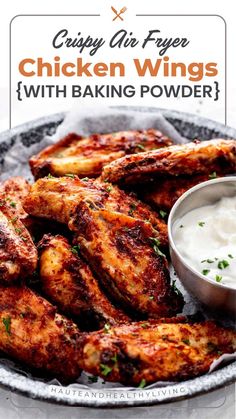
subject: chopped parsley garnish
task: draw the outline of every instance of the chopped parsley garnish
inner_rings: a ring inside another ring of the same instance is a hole
[[[21,234],[22,233],[22,229],[20,228],[15,228],[15,232]]]
[[[25,317],[25,313],[21,312],[20,315],[21,318],[24,318]]]
[[[198,225],[201,227],[203,227],[205,224],[205,222],[201,221],[197,223],[199,224]]]
[[[215,171],[210,174],[209,175],[209,179],[213,179],[217,178],[217,174]]]
[[[161,252],[161,250],[159,249],[160,243],[160,242],[157,238],[153,237],[150,237],[150,241],[151,239],[153,249],[157,255],[164,257],[166,256]]]
[[[105,376],[106,376],[111,373],[112,369],[112,368],[104,364],[100,364],[101,374]]]
[[[188,345],[190,345],[190,343],[189,339],[183,339],[182,342]]]
[[[176,286],[176,280],[173,280],[172,285],[172,290],[176,293],[177,293],[178,296],[183,297],[182,293],[181,292]]]
[[[53,178],[55,177],[49,173],[47,176],[47,178],[50,178],[48,179]]]
[[[106,323],[104,326],[104,331],[105,333],[109,333],[110,327],[111,327],[110,324]]]
[[[64,176],[72,178],[75,178],[75,175],[70,173],[66,174]]]
[[[140,326],[145,329],[148,327],[148,323],[142,323]]]
[[[85,177],[80,179],[83,181],[89,181],[89,178],[87,177]]]
[[[218,262],[218,268],[222,270],[229,266],[229,262],[226,260],[222,260]]]
[[[228,254],[228,257],[232,259],[235,258],[231,255],[233,254]]]
[[[98,381],[98,377],[96,376],[89,376],[88,379],[90,383],[96,383]]]
[[[138,387],[139,388],[144,388],[146,385],[146,380],[143,378],[140,383]]]
[[[207,274],[211,271],[207,269],[203,269],[205,270],[202,270],[202,274],[206,276],[207,275],[209,275]]]
[[[210,263],[214,263],[214,261],[210,259],[205,259],[207,260],[202,260],[201,263],[206,263],[204,262]]]
[[[134,211],[136,208],[136,204],[135,203],[131,203],[130,206],[130,210],[128,211],[128,215],[132,216]]]
[[[215,343],[211,342],[207,342],[207,346],[208,350],[209,353],[216,352],[220,351],[219,350],[218,347]]]
[[[16,202],[12,201],[11,200],[10,205],[11,207],[15,208],[16,206]]]
[[[149,296],[149,300],[153,300],[154,298],[154,296]]]
[[[15,218],[14,216],[11,220],[12,223],[14,224],[18,219],[17,215]]]
[[[112,358],[111,356],[111,360],[115,363],[119,362],[118,361],[117,354],[115,354]]]
[[[182,224],[178,227],[180,228],[183,228],[184,226]]]
[[[222,276],[218,275],[216,275],[215,278],[216,282],[221,282],[222,278]]]
[[[2,321],[5,327],[6,332],[9,336],[11,333],[10,329],[11,327],[11,317],[9,316],[7,317],[2,319]]]
[[[71,250],[72,253],[77,254],[79,253],[80,247],[79,245],[76,245],[72,247]]]
[[[159,211],[161,217],[164,218],[166,217],[167,214],[168,213],[162,210]]]
[[[142,150],[145,150],[145,147],[141,144],[137,144],[136,147]]]
[[[108,192],[111,192],[112,188],[112,186],[108,186],[104,189]]]

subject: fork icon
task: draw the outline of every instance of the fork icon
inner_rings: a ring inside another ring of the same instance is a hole
[[[111,8],[113,12],[114,12],[116,16],[113,18],[113,22],[114,21],[118,18],[123,21],[124,20],[121,16],[121,14],[123,14],[127,9],[128,8],[124,7],[118,12],[117,11],[112,5]]]

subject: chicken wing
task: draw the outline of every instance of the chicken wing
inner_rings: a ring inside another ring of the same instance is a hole
[[[149,317],[166,316],[177,312],[182,308],[183,302],[182,298],[171,289],[169,275],[166,258],[158,248],[162,245],[160,232],[154,229],[149,219],[141,219],[146,211],[147,215],[154,216],[149,209],[137,201],[132,198],[132,206],[126,202],[126,194],[113,186],[107,185],[108,190],[90,181],[85,182],[75,178],[48,179],[44,178],[37,181],[32,187],[31,192],[25,202],[25,208],[31,214],[69,223],[70,230],[74,232],[75,244],[81,246],[81,252],[90,266],[98,275],[107,293],[113,296],[114,300],[122,304],[127,309],[137,313],[142,317]],[[139,216],[140,206],[142,211]]]
[[[218,326],[212,321],[207,321],[194,324],[185,323],[185,319],[176,317],[175,319],[134,323],[118,327],[112,327],[108,330],[103,330],[82,336],[80,341],[81,349],[81,358],[84,370],[94,375],[98,375],[108,381],[120,382],[126,385],[133,385],[143,387],[156,381],[179,381],[198,376],[207,372],[212,362],[218,358],[223,353],[233,353],[236,349],[236,332]]]
[[[115,161],[104,167],[101,176],[102,180],[106,180],[113,183],[119,183],[134,184],[139,182],[150,181],[152,177],[163,175],[181,175],[208,174],[214,171],[225,173],[234,173],[236,170],[236,140],[230,140],[216,139],[216,140],[192,142],[187,144],[170,146],[162,149],[124,157]]]
[[[158,233],[158,238],[160,242],[160,247],[165,250],[168,246],[168,242],[167,227],[164,221],[153,211],[146,205],[138,200],[134,195],[130,195],[124,192],[115,186],[106,183],[102,183],[99,179],[94,181],[88,179],[82,180],[72,175],[72,177],[55,178],[49,177],[40,179],[32,185],[30,193],[26,198],[24,203],[24,207],[28,213],[37,217],[42,217],[55,220],[55,221],[67,224],[75,210],[78,203],[85,200],[93,202],[97,206],[105,208],[108,210],[127,215],[134,218],[144,220],[151,223]]]
[[[28,231],[12,210],[13,201],[7,202],[4,198],[0,202],[0,278],[1,282],[8,283],[14,282],[20,278],[24,278],[33,274],[37,265],[37,251]]]
[[[79,330],[73,322],[58,314],[53,306],[44,299],[36,294],[28,288],[15,286],[7,287],[0,286],[0,350],[13,358],[32,368],[43,371],[44,373],[52,375],[63,381],[71,381],[77,378],[80,374],[80,361],[78,344],[79,334]]]
[[[18,176],[16,177],[12,177],[0,184],[0,194],[1,200],[6,200],[10,205],[13,213],[23,222],[25,221],[28,215],[23,208],[22,203],[25,198],[28,194],[30,190],[30,184],[22,177]]]
[[[40,276],[42,288],[46,296],[62,310],[66,313],[73,316],[83,330],[89,329],[94,330],[101,328],[107,323],[113,325],[129,321],[129,318],[120,309],[116,308],[107,298],[99,286],[89,267],[82,260],[80,256],[78,246],[71,247],[68,242],[64,237],[57,235],[58,236],[45,235],[38,246],[40,256],[39,260]]]
[[[33,175],[37,178],[46,176],[50,173],[56,176],[62,176],[68,173],[72,173],[81,176],[97,177],[100,174],[104,165],[116,159],[126,155],[155,149],[171,145],[172,141],[157,130],[151,129],[142,131],[128,131],[109,134],[95,134],[85,138],[75,134],[70,134],[56,144],[48,147],[30,159],[30,164]]]
[[[183,299],[171,289],[166,257],[159,251],[159,242],[156,232],[150,224],[123,214],[100,207],[88,200],[79,203],[69,223],[69,228],[75,233],[75,243],[79,244],[82,254],[92,268],[99,276],[101,282],[108,293],[126,309],[130,310],[143,318],[153,318],[172,315],[182,309]]]
[[[210,179],[208,174],[200,174],[202,175],[182,176],[172,176],[162,177],[152,183],[144,188],[139,187],[139,195],[142,200],[150,205],[157,210],[163,210],[169,212],[174,204],[180,196],[182,196],[187,190],[200,183],[206,181]]]

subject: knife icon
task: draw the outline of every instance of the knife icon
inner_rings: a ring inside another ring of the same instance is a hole
[[[112,5],[111,8],[115,15],[117,15],[113,18],[113,22],[114,21],[118,18],[123,21],[124,20],[121,16],[121,14],[123,14],[127,9],[128,8],[124,7],[118,12]]]

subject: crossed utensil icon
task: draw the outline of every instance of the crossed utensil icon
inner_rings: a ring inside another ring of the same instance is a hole
[[[112,6],[111,7],[112,11],[114,12],[116,16],[113,18],[113,22],[114,21],[118,18],[123,21],[124,20],[121,16],[121,14],[123,14],[127,9],[127,7],[123,7],[119,12]]]

